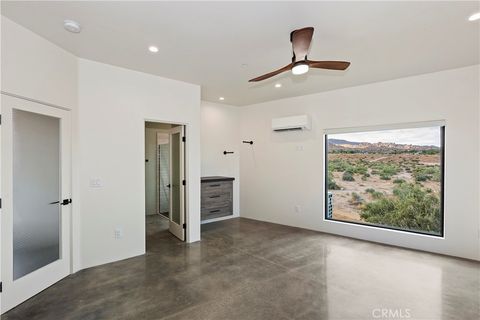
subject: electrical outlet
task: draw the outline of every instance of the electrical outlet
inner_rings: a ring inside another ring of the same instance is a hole
[[[123,238],[123,228],[120,227],[116,227],[114,231],[114,235],[115,239],[118,239],[116,240]]]

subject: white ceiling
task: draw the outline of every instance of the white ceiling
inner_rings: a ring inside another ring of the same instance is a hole
[[[479,63],[480,22],[468,22],[468,16],[479,10],[479,2],[390,2],[174,2],[75,2],[71,1],[53,2],[2,2],[2,14],[80,57],[201,85],[203,99],[218,102],[219,95],[225,97],[224,104],[245,105],[292,96],[296,96],[470,65]],[[291,60],[290,31],[307,26],[316,27],[309,59],[315,60],[346,60],[352,63],[346,72],[314,70],[303,76],[295,76],[287,73],[257,84],[247,83],[249,79],[285,65]],[[63,28],[63,19],[74,19],[84,28],[80,34],[67,33]],[[157,54],[148,53],[147,48],[152,43],[161,49]],[[284,86],[279,89],[273,88],[278,81]]]

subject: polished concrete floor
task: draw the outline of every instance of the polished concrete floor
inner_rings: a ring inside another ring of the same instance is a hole
[[[3,316],[3,320],[20,319],[193,319],[241,319],[277,320],[288,319],[434,319],[480,320],[480,263],[381,245],[295,228],[240,218],[209,224],[202,227],[202,242],[184,245],[169,234],[164,220],[150,218],[147,222],[147,255],[141,256],[81,271],[61,281]]]

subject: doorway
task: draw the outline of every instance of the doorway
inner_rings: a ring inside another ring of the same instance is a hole
[[[184,125],[180,125],[147,121],[145,124],[145,202],[147,249],[149,246],[148,240],[154,237],[163,236],[171,234],[183,241],[185,240],[185,153]]]
[[[70,189],[71,182],[70,137],[70,112],[38,103],[8,96],[2,94],[2,123],[1,127],[2,171],[2,186],[1,263],[3,291],[1,313],[5,312],[26,300],[70,274],[70,264],[71,260],[70,245],[71,198]]]

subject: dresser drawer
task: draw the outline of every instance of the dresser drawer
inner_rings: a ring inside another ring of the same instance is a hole
[[[218,182],[206,182],[201,184],[202,194],[221,193],[223,193],[228,192],[232,190],[233,184],[231,181],[222,181]]]
[[[212,208],[223,207],[231,204],[232,200],[232,196],[230,192],[226,193],[218,193],[202,194],[201,205],[202,208]]]
[[[205,208],[201,210],[201,218],[202,220],[206,220],[215,218],[220,217],[231,215],[233,214],[232,209],[232,205],[218,208],[205,209]]]

